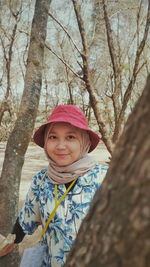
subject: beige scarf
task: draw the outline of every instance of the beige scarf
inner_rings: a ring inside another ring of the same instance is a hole
[[[88,133],[85,131],[78,128],[78,136],[80,143],[81,150],[80,152],[80,156],[78,160],[67,166],[59,166],[49,157],[47,152],[46,149],[48,137],[51,130],[55,123],[51,123],[46,129],[45,134],[45,143],[44,147],[47,158],[48,156],[49,163],[47,173],[50,179],[53,184],[64,184],[72,181],[77,177],[87,172],[93,167],[94,167],[96,163],[89,155],[88,157],[88,152],[91,144]]]

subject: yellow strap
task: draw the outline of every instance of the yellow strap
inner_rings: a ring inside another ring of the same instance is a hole
[[[55,198],[55,207],[49,217],[42,231],[40,240],[42,239],[46,231],[49,224],[54,217],[57,209],[61,202],[63,201],[67,194],[70,190],[78,178],[78,177],[74,180],[73,181],[65,192],[63,196],[57,201],[56,196],[57,198],[57,191],[55,188],[54,193],[56,193]],[[57,189],[57,186],[56,187]]]

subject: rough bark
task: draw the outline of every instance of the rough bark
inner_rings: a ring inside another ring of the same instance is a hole
[[[76,266],[105,267],[146,267],[150,266],[150,182],[150,115],[150,76],[149,76],[143,93],[136,105],[126,124],[122,135],[114,151],[111,164],[101,188],[96,193],[90,211],[83,222],[79,231],[76,242],[71,252],[67,262],[66,267]]]
[[[35,121],[40,97],[41,86],[42,80],[42,70],[43,64],[42,64],[44,52],[44,45],[42,40],[45,40],[46,36],[46,30],[48,14],[48,10],[50,2],[50,0],[37,0],[35,4],[35,11],[32,24],[31,36],[29,49],[28,56],[24,90],[21,103],[18,117],[13,130],[8,140],[5,155],[1,177],[0,182],[0,234],[7,235],[12,230],[12,226],[15,220],[15,216],[17,215],[18,211],[18,205],[19,189],[21,173],[22,168],[24,161],[24,156],[28,146],[34,126]],[[17,265],[17,260],[18,260],[16,255],[11,254],[8,256],[2,257],[0,260],[0,266],[10,267],[11,266],[15,267],[19,265]]]

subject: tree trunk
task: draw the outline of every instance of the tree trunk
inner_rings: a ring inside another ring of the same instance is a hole
[[[0,183],[0,231],[3,235],[7,235],[12,229],[12,225],[14,224],[18,210],[19,187],[20,183],[21,172],[24,161],[24,156],[28,146],[34,126],[35,121],[40,97],[41,86],[42,80],[42,70],[43,64],[42,64],[44,52],[44,45],[41,41],[41,39],[45,40],[46,36],[46,30],[48,14],[48,10],[50,2],[50,0],[36,0],[34,17],[32,24],[31,36],[29,49],[27,65],[25,80],[25,85],[21,103],[18,117],[13,130],[10,136],[7,144]],[[16,267],[18,260],[16,255],[13,253],[0,259],[0,266],[10,267],[11,266]]]
[[[150,77],[149,75],[146,86],[141,97],[137,103],[125,126],[124,131],[114,151],[111,164],[101,188],[96,193],[91,208],[80,229],[74,246],[68,258],[66,267],[86,266],[95,267],[146,267],[150,266],[150,182],[150,115]]]

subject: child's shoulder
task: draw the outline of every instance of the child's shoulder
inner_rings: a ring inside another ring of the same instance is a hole
[[[43,180],[46,174],[47,168],[43,168],[37,172],[33,177],[33,181],[39,181]]]
[[[108,167],[108,164],[106,164],[96,163],[96,164],[93,169],[93,171],[104,173],[106,173],[108,169],[109,165]]]
[[[94,179],[95,183],[101,184],[102,183],[104,179],[109,166],[106,164],[97,163],[94,168],[93,171]]]

